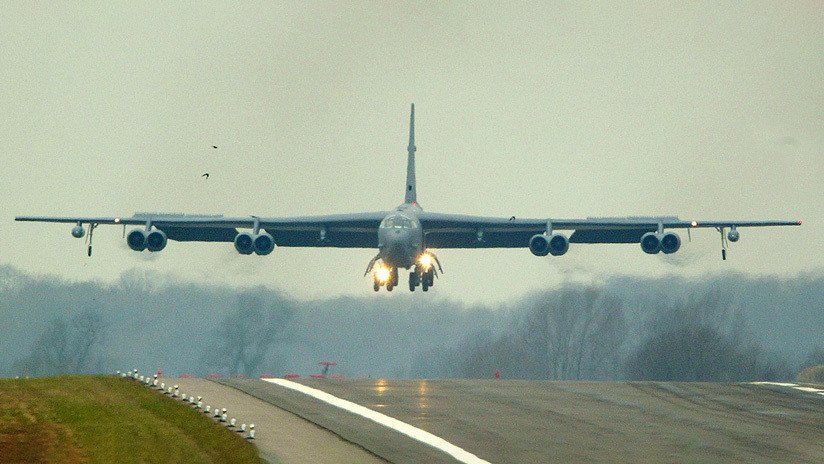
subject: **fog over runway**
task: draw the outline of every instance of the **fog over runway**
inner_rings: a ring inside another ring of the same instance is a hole
[[[778,385],[647,382],[561,382],[470,380],[379,380],[346,381],[330,380],[308,380],[299,382],[367,407],[427,431],[490,462],[821,462],[824,457],[824,398],[816,392]],[[227,380],[226,383],[314,422],[392,462],[410,462],[410,456],[425,456],[428,462],[455,462],[449,456],[398,434],[393,434],[375,423],[293,391],[258,380]]]

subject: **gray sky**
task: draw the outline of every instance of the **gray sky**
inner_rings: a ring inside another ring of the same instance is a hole
[[[644,255],[638,245],[573,245],[562,258],[536,258],[527,250],[439,251],[446,272],[433,291],[466,302],[499,301],[570,280],[598,281],[615,274],[699,276],[731,270],[789,276],[824,269],[824,191],[824,6],[819,2],[604,4],[537,3],[516,9],[465,2],[340,4],[336,3],[215,3],[194,11],[166,3],[40,4],[8,2],[0,12],[0,157],[0,261],[33,273],[56,273],[69,278],[110,280],[131,269],[157,270],[200,282],[268,285],[300,298],[372,293],[370,280],[361,276],[374,250],[279,249],[267,257],[237,256],[231,244],[170,244],[161,254],[131,253],[116,227],[98,228],[92,260],[65,226],[12,222],[14,214],[119,215],[148,211],[280,216],[388,210],[402,203],[409,102],[417,103],[418,199],[426,210],[510,217],[570,217],[674,214],[686,219],[803,219],[803,228],[744,230],[728,261],[721,263],[718,233],[698,230],[680,252],[669,257]]]

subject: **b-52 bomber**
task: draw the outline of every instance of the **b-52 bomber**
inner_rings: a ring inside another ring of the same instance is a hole
[[[91,257],[91,236],[98,225],[140,226],[126,234],[127,246],[138,252],[160,252],[170,241],[232,242],[238,254],[267,256],[277,247],[377,248],[377,254],[369,261],[364,276],[371,274],[375,292],[383,287],[389,292],[399,285],[399,269],[409,270],[408,286],[411,292],[420,286],[424,292],[433,286],[435,277],[443,270],[434,250],[452,248],[527,248],[536,256],[562,256],[568,251],[570,244],[621,243],[638,243],[645,254],[676,253],[683,243],[674,229],[714,228],[721,234],[722,258],[726,259],[727,242],[737,242],[740,237],[739,227],[798,226],[802,221],[755,220],[689,221],[670,216],[646,217],[568,219],[551,218],[539,219],[485,217],[424,211],[418,202],[416,193],[414,111],[413,103],[410,118],[406,183],[404,203],[390,211],[295,217],[271,218],[254,216],[235,217],[141,213],[128,217],[66,217],[18,216],[16,221],[75,223],[71,232],[74,237],[81,238],[88,234],[88,253]],[[569,237],[561,231],[572,231]]]

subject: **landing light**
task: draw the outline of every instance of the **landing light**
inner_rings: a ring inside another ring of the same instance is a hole
[[[432,263],[432,259],[431,255],[424,253],[419,257],[418,262],[425,270],[427,270],[431,267]]]
[[[379,267],[375,272],[375,274],[377,278],[380,282],[387,282],[390,276],[390,272],[388,268],[384,267]]]

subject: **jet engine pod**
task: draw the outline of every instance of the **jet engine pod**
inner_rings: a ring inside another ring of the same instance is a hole
[[[533,255],[538,256],[545,256],[550,253],[550,248],[549,239],[545,235],[541,234],[536,234],[530,239],[529,244],[529,248]]]
[[[666,254],[674,253],[679,250],[681,243],[680,237],[675,233],[670,232],[663,234],[660,240],[660,250]]]
[[[728,232],[727,237],[730,242],[737,242],[740,238],[740,234],[737,229],[733,228]]]
[[[569,247],[569,240],[565,235],[557,233],[553,233],[549,239],[549,253],[555,256],[559,256],[564,254],[568,251]]]
[[[257,255],[268,255],[273,251],[275,247],[275,243],[273,238],[269,233],[264,232],[254,237],[254,250]]]
[[[236,249],[240,254],[247,255],[252,254],[255,250],[254,237],[252,233],[244,232],[237,235],[234,240],[234,244]]]
[[[135,251],[143,251],[146,249],[147,233],[143,230],[139,229],[135,229],[130,232],[127,236],[127,243],[130,248]]]
[[[85,235],[85,231],[83,227],[80,225],[76,225],[76,226],[72,228],[71,233],[73,237],[77,238],[81,238]]]
[[[151,252],[156,252],[160,251],[164,249],[167,243],[167,236],[163,231],[159,230],[152,230],[146,237],[146,248]]]
[[[645,253],[652,254],[657,254],[661,249],[661,239],[655,232],[649,232],[644,234],[641,238],[640,243],[642,249]]]

